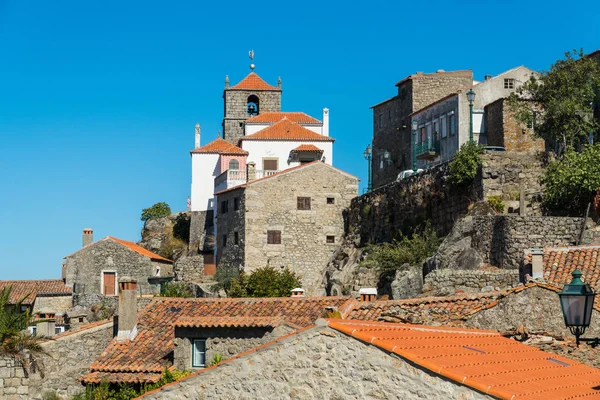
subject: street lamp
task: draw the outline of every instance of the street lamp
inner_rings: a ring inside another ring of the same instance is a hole
[[[391,164],[390,153],[391,152],[387,151],[388,150],[384,151],[383,156],[387,166]]]
[[[599,338],[580,338],[585,332],[586,328],[590,325],[594,302],[596,295],[589,285],[583,282],[581,278],[583,272],[576,270],[572,272],[573,279],[570,284],[566,284],[563,289],[559,294],[560,301],[565,324],[576,338],[576,344],[579,346],[580,341],[592,342],[592,346],[597,346],[600,342]]]
[[[412,130],[413,134],[413,172],[416,173],[417,171],[416,149],[417,143],[417,137],[418,121],[415,119],[413,119],[411,125]]]
[[[469,103],[470,115],[470,132],[469,139],[472,144],[473,140],[473,103],[475,99],[476,95],[476,94],[471,87],[467,93],[466,92],[467,99]]]
[[[365,158],[368,162],[368,183],[367,190],[368,192],[372,191],[372,163],[371,165],[372,157],[372,146],[369,144],[365,150],[363,154]]]

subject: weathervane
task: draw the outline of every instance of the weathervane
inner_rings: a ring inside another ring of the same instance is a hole
[[[249,53],[249,57],[253,62],[254,58],[254,50],[250,50]],[[252,71],[254,70],[255,66],[256,65],[252,62],[251,61],[250,67]]]

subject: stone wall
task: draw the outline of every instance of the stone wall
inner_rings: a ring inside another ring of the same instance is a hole
[[[207,365],[211,362],[216,354],[220,355],[224,360],[248,350],[259,346],[291,332],[292,328],[285,326],[281,326],[274,329],[272,328],[176,328],[175,333],[174,366],[180,370],[188,370],[192,369],[192,343],[193,339],[206,339],[206,361]]]
[[[502,98],[489,104],[485,107],[486,119],[486,123],[488,131],[488,146],[500,146],[505,148],[507,152],[536,152],[545,151],[545,143],[543,139],[533,137],[533,129],[529,128],[524,124],[520,123],[515,119],[514,114],[509,109],[506,99]]]
[[[63,313],[73,307],[73,298],[71,294],[65,296],[38,294],[35,300],[33,311],[34,315],[38,311],[43,308],[48,308],[52,310],[56,313],[62,312]]]
[[[259,113],[266,112],[277,112],[281,111],[281,90],[270,90],[272,91],[260,90],[256,91],[252,90],[225,89],[223,97],[225,101],[225,117],[223,120],[223,138],[232,143],[237,144],[238,140],[244,133],[243,123],[248,117],[248,110],[247,106],[249,96],[256,95],[259,100]]]
[[[526,216],[477,216],[473,217],[473,234],[471,246],[482,255],[484,262],[497,267],[518,269],[521,264],[524,250],[534,247],[563,246],[573,244],[577,241],[584,219],[582,218],[562,217]]]
[[[457,292],[474,293],[497,291],[515,286],[516,287],[520,282],[518,270],[462,270],[442,269],[433,271],[425,277],[422,293],[419,297],[440,296],[447,296],[456,294]]]
[[[246,233],[246,206],[252,207],[255,204],[251,202],[247,204],[246,193],[246,189],[241,188],[226,192],[218,195],[216,204],[218,208],[217,215],[217,266],[238,269],[243,269],[246,262],[245,253],[252,250],[247,248]],[[227,202],[227,212],[223,212],[223,203]],[[235,202],[239,202],[238,210],[233,209]],[[261,204],[261,198],[254,203],[258,205]]]
[[[223,399],[348,399],[455,399],[470,400],[492,398],[474,390],[443,378],[389,353],[328,328],[315,328],[281,340],[271,345],[146,395],[144,399],[214,398]]]
[[[54,392],[62,396],[71,396],[81,391],[84,387],[77,380],[103,351],[112,339],[113,329],[112,321],[82,331],[65,333],[42,344],[42,348],[49,355],[40,355],[38,363],[39,369],[25,369],[12,358],[6,358],[0,359],[0,397],[7,400],[28,399],[41,399],[43,394],[47,392]],[[43,378],[39,370],[43,371]]]

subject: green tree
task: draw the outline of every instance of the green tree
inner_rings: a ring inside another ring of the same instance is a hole
[[[301,281],[298,275],[286,268],[279,270],[267,265],[256,270],[249,274],[241,273],[238,278],[233,278],[227,293],[229,297],[289,297],[292,289],[301,286]]]
[[[164,202],[159,202],[148,208],[142,210],[141,220],[145,222],[151,219],[163,217],[171,215],[171,210],[169,205]]]
[[[560,144],[560,155],[569,148],[576,148],[580,145],[589,142],[589,133],[597,132],[600,126],[592,116],[592,104],[597,99],[596,95],[600,82],[600,66],[594,59],[585,57],[582,50],[574,51],[565,53],[565,59],[556,61],[549,70],[533,76],[509,96],[508,105],[520,122],[534,125],[535,135],[554,143]]]
[[[165,284],[161,287],[161,292],[160,297],[166,297],[189,298],[194,297],[194,293],[192,289],[188,283],[180,281],[181,282],[169,282]]]
[[[544,198],[544,204],[548,209],[561,210],[580,215],[583,210],[593,199],[600,185],[600,144],[586,146],[580,154],[571,148],[560,158],[550,163],[540,181],[545,186]]]
[[[465,142],[454,156],[452,160],[449,164],[449,168],[450,172],[449,177],[449,183],[454,188],[460,188],[468,186],[474,179],[477,173],[478,168],[482,163],[483,147],[473,142]]]

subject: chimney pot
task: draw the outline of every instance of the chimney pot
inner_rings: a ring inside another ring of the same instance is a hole
[[[532,264],[532,278],[535,279],[543,278],[543,260],[544,250],[541,248],[531,248]]]
[[[90,228],[85,228],[84,230],[83,228],[82,241],[82,247],[84,247],[92,243],[93,243],[93,230]]]
[[[256,163],[252,161],[248,163],[247,164],[247,183],[256,179]]]
[[[485,75],[484,78],[485,82],[486,81],[492,78],[492,75]]]
[[[137,333],[137,280],[128,276],[124,276],[119,279],[119,298],[118,321],[118,328],[117,341],[133,340]]]
[[[375,301],[377,297],[377,289],[375,288],[364,288],[359,290],[360,300],[361,301]]]
[[[290,292],[292,293],[291,297],[304,297],[305,293],[305,290],[301,288],[295,288]]]
[[[328,108],[324,108],[323,111],[322,130],[322,135],[328,137],[329,135],[329,110]]]

